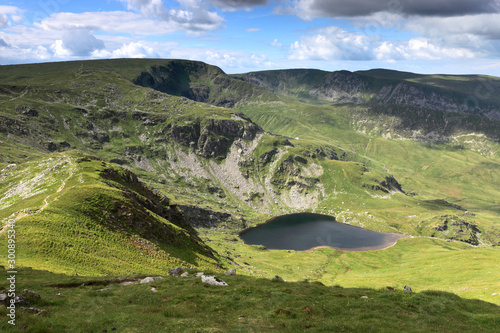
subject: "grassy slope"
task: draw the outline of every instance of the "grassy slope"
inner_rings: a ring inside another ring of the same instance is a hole
[[[138,271],[146,271],[159,274],[179,265],[196,266],[214,268],[217,261],[209,249],[199,241],[193,230],[185,229],[175,213],[175,208],[168,207],[168,201],[151,193],[142,184],[135,181],[130,173],[115,165],[96,160],[76,158],[78,154],[64,153],[32,161],[9,172],[2,181],[2,208],[0,217],[5,223],[8,219],[17,218],[15,226],[18,265],[32,267],[71,274],[92,275]],[[0,236],[4,244],[7,235],[4,231]],[[148,208],[148,202],[154,202]],[[172,221],[165,219],[170,216]]]
[[[127,332],[193,332],[296,332],[300,331],[329,332],[402,332],[493,332],[498,330],[500,319],[498,306],[477,300],[466,300],[442,291],[428,291],[409,293],[401,290],[391,291],[386,289],[327,287],[317,283],[307,283],[273,282],[269,280],[236,275],[223,277],[229,287],[216,287],[203,284],[199,278],[167,278],[147,284],[121,286],[116,282],[135,279],[139,276],[105,277],[101,278],[73,277],[23,269],[17,273],[17,283],[21,289],[27,288],[41,294],[41,300],[35,300],[33,306],[51,312],[49,316],[39,316],[16,309],[16,330],[21,327],[29,332],[44,332],[61,331],[82,332],[112,330]],[[0,326],[3,331],[15,330],[3,319]],[[0,306],[0,316],[5,317],[6,309]],[[7,287],[7,282],[0,282],[0,288]],[[0,273],[1,281],[6,281],[4,273]],[[151,292],[153,286],[158,292]]]

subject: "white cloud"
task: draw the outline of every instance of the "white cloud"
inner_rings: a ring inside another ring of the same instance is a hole
[[[274,39],[272,43],[270,44],[275,47],[280,48],[283,46],[279,41],[278,43],[278,39]]]
[[[156,35],[168,33],[176,31],[179,27],[172,26],[164,22],[159,22],[151,18],[145,18],[140,14],[129,12],[117,11],[111,12],[96,12],[74,13],[56,13],[43,20],[39,23],[34,24],[36,28],[46,31],[55,31],[53,30],[63,31],[76,28],[81,29],[86,29],[92,31],[104,31],[110,33],[126,33],[134,35]]]
[[[9,21],[8,17],[4,14],[0,14],[0,29],[3,28],[7,27],[9,25]]]
[[[90,55],[93,51],[98,50],[104,49],[105,46],[103,41],[98,39],[89,32],[91,31],[84,29],[71,29],[63,32],[62,39],[62,46],[72,54],[70,55],[79,56],[86,56]]]
[[[493,13],[489,14],[469,15],[465,16],[442,18],[429,17],[423,18],[413,18],[407,21],[406,20],[405,28],[412,31],[425,35],[434,37],[448,35],[462,35],[466,34],[470,35],[479,36],[489,39],[500,39],[500,30],[499,26],[500,18],[500,13]]]
[[[369,60],[373,58],[370,41],[367,36],[347,31],[337,27],[333,26],[321,29],[318,34],[311,36],[302,36],[300,41],[295,41],[291,46],[291,53],[289,56],[290,59],[303,60]]]
[[[112,51],[104,50],[95,50],[92,54],[92,58],[159,58],[160,56],[153,48],[146,45],[140,42],[132,42],[123,45],[121,48],[116,49]]]
[[[224,20],[217,12],[211,11],[206,3],[202,0],[176,0],[181,6],[174,8],[167,8],[162,0],[120,0],[127,4],[127,9],[138,11],[147,17],[154,18],[168,24],[174,30],[182,30],[188,33],[195,34],[199,34],[208,31],[219,29],[222,27]]]
[[[421,38],[414,38],[407,41],[403,41],[393,42],[385,41],[379,44],[374,50],[377,59],[380,60],[392,61],[399,60],[434,60],[457,59],[472,59],[477,57],[479,55],[465,48],[442,47],[439,44],[425,38],[419,37]]]
[[[64,47],[63,42],[62,40],[56,40],[50,47],[55,57],[62,58],[69,57],[72,55],[70,51]]]
[[[14,6],[10,6],[0,5],[0,29],[2,29],[11,25],[11,20],[15,22],[19,22],[21,20],[21,16],[20,15],[23,11],[19,8]]]

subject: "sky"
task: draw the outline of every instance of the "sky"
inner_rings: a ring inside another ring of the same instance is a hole
[[[218,66],[229,74],[263,70],[293,68],[313,68],[331,71],[338,70],[363,70],[375,68],[385,68],[420,73],[500,75],[500,0],[232,0],[14,0],[0,0],[0,65],[91,59],[126,58],[168,58],[197,60]]]

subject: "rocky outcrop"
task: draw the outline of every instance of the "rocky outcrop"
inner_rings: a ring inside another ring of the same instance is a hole
[[[233,225],[240,226],[242,229],[246,227],[244,220],[239,220],[235,218],[230,214],[225,212],[218,212],[202,208],[196,206],[178,205],[179,209],[181,209],[187,222],[194,227],[199,228],[212,228],[222,224],[229,224]]]
[[[500,120],[500,111],[493,105],[489,105],[472,96],[458,95],[458,97],[453,96],[449,93],[435,89],[431,89],[428,87],[406,83],[401,83],[393,85],[385,85],[377,94],[375,99],[378,103],[387,104],[407,105],[417,107],[435,110],[440,110],[448,112],[453,112],[475,114],[486,116],[495,119]]]
[[[358,104],[363,102],[363,94],[367,88],[367,83],[356,73],[345,71],[328,72],[319,70],[309,69],[293,69],[289,70],[266,71],[235,75],[233,77],[261,86],[274,93],[282,95],[294,96],[300,99],[309,100],[320,100],[341,103],[354,103]]]
[[[233,119],[196,119],[189,122],[181,122],[171,123],[166,125],[163,130],[164,135],[185,147],[195,149],[198,156],[206,158],[215,158],[221,160],[226,156],[235,139],[253,140],[259,134],[263,132],[261,128],[245,116],[241,114],[233,115]]]
[[[177,60],[172,60],[167,63],[150,67],[132,80],[133,83],[142,86],[151,88],[172,95],[185,97],[198,102],[202,102],[218,106],[230,108],[247,101],[257,96],[273,99],[275,98],[265,90],[251,84],[234,79],[227,75],[218,67],[195,61]]]

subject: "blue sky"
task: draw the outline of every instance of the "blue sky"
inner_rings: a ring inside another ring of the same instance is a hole
[[[175,58],[198,60],[219,66],[228,73],[287,68],[314,68],[326,70],[361,70],[373,68],[387,68],[422,73],[477,74],[500,75],[500,0],[357,0],[104,0],[100,1],[56,0],[0,0],[0,65],[38,62],[130,57]]]

